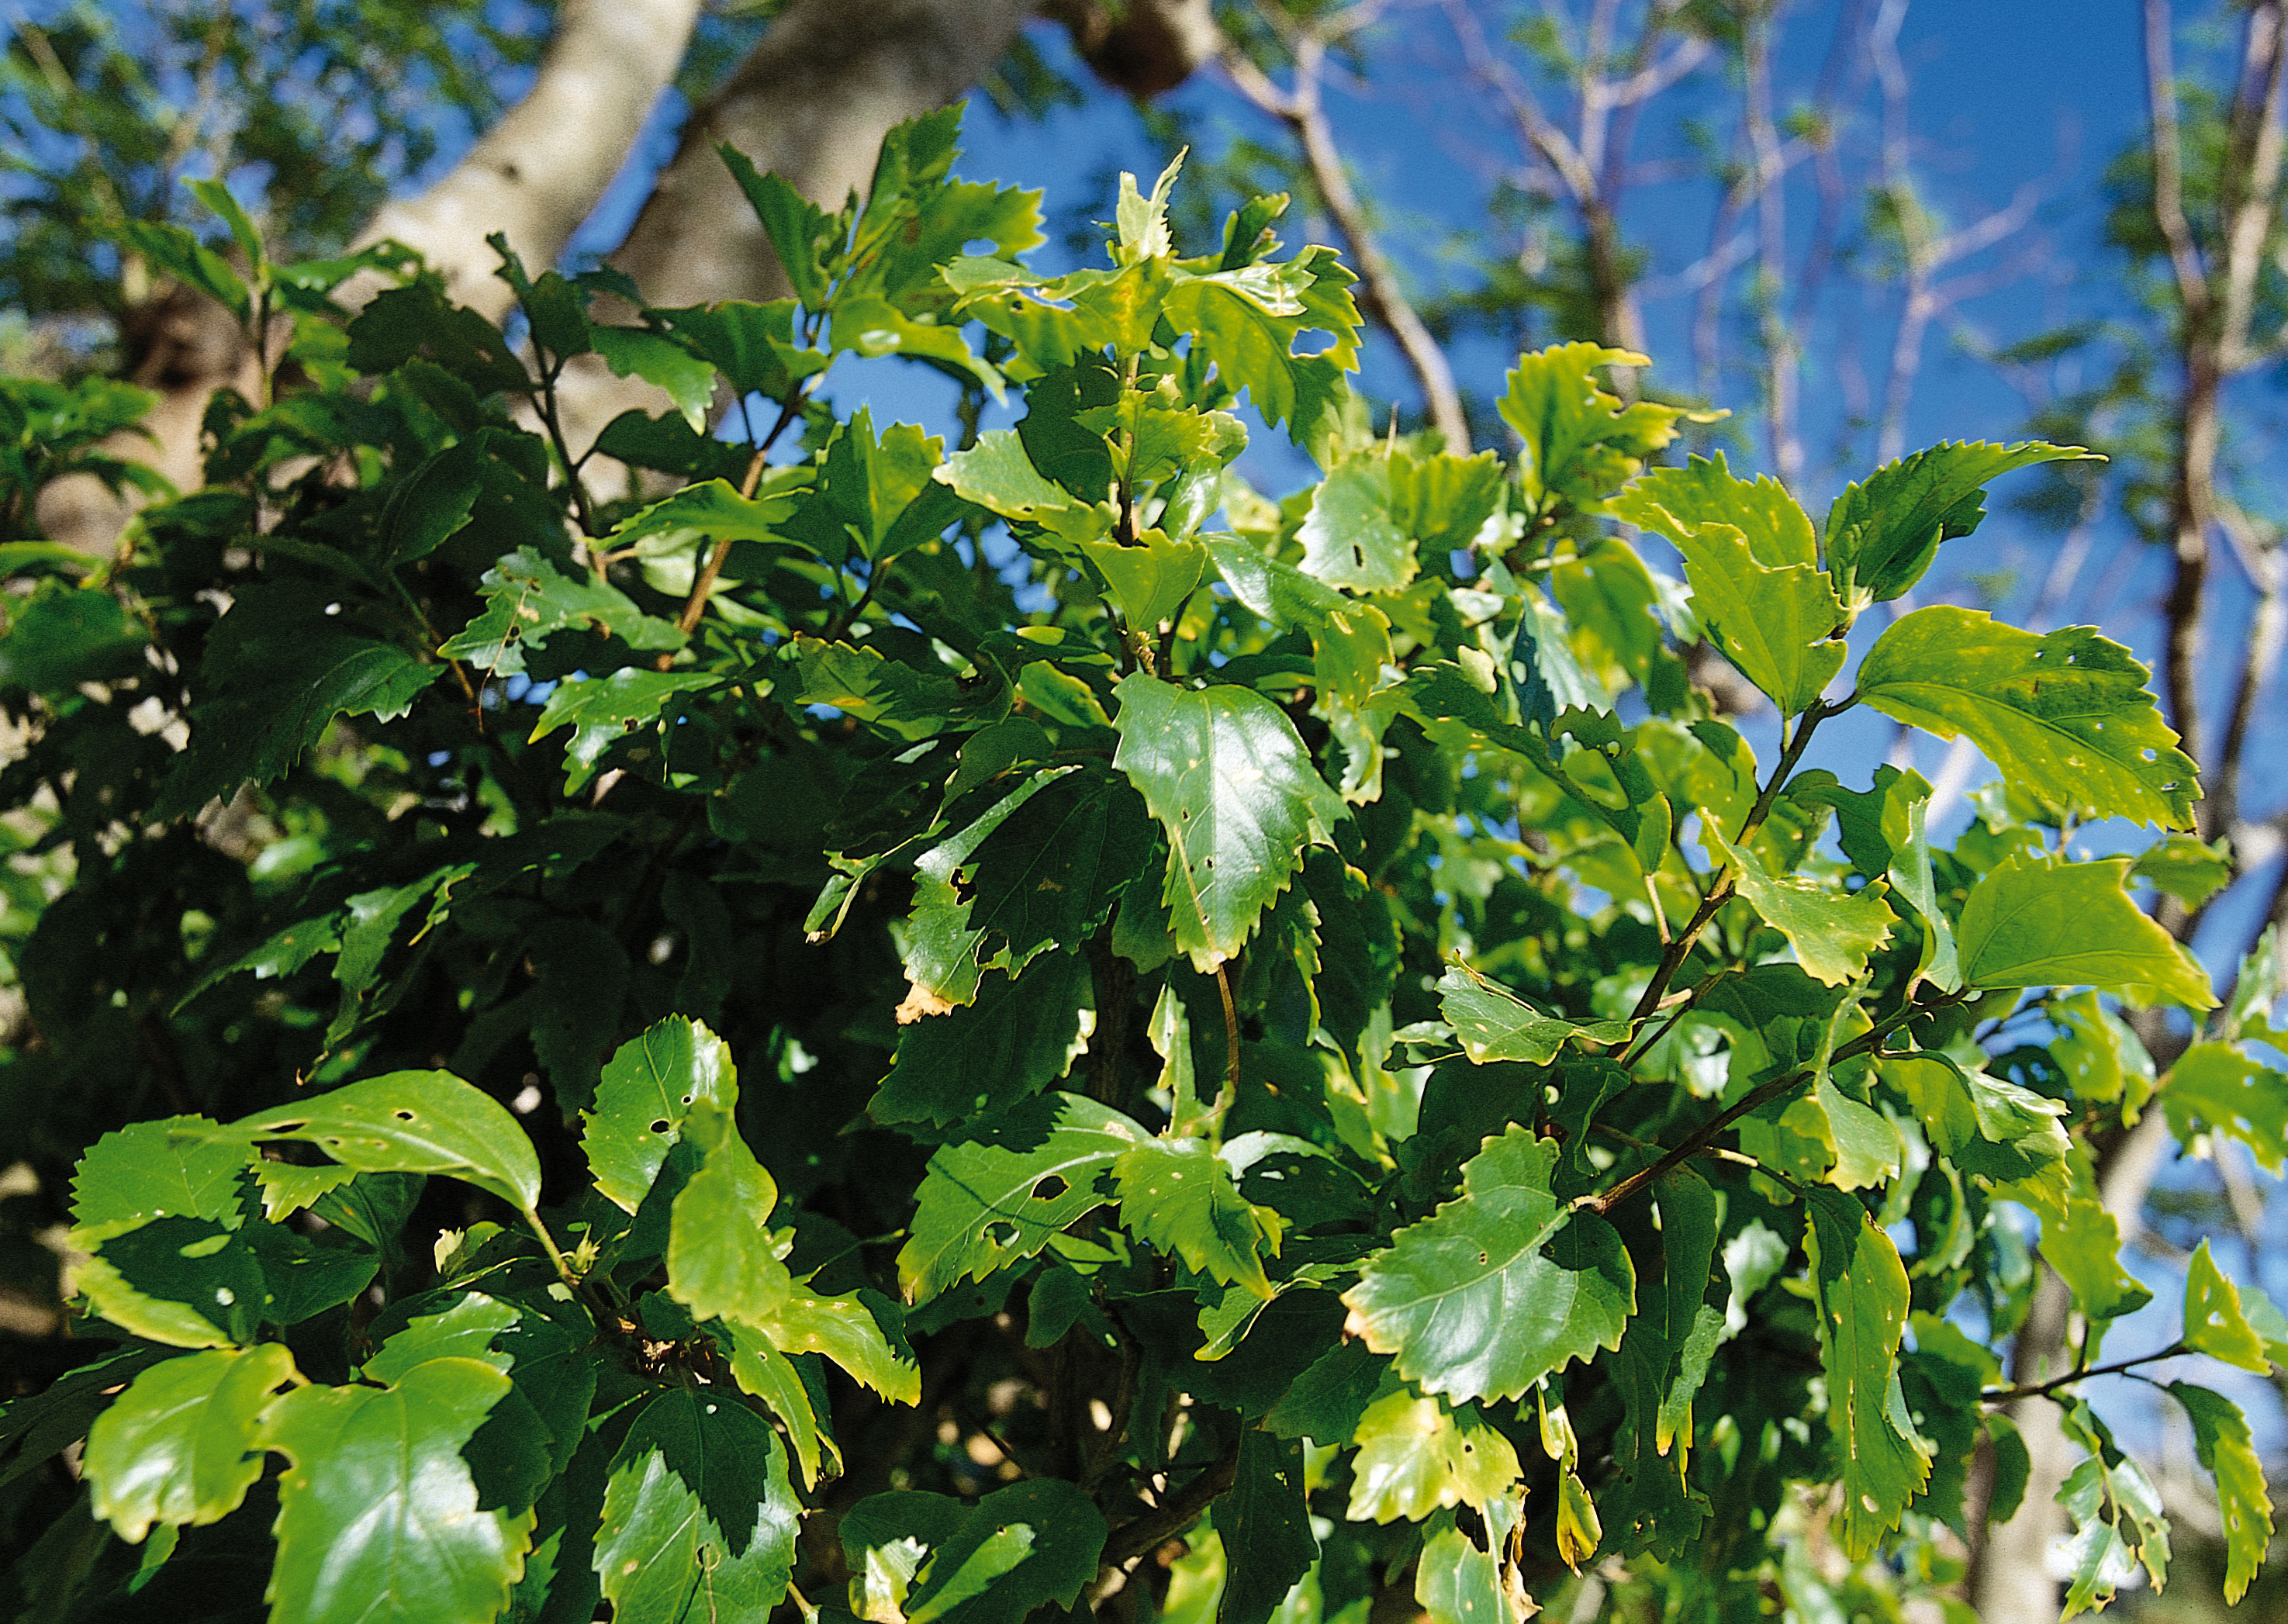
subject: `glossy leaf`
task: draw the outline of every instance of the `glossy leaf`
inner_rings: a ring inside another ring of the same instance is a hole
[[[669,1293],[701,1320],[719,1317],[758,1325],[787,1300],[792,1279],[782,1259],[783,1248],[766,1227],[778,1200],[777,1186],[740,1136],[733,1113],[724,1102],[695,1099],[683,1121],[681,1131],[700,1153],[700,1166],[674,1197],[666,1258]]]
[[[1396,1369],[1426,1392],[1462,1398],[1517,1398],[1548,1373],[1617,1346],[1635,1302],[1635,1276],[1627,1254],[1604,1218],[1564,1206],[1550,1191],[1557,1145],[1514,1125],[1465,1165],[1463,1196],[1396,1234],[1389,1248],[1370,1258],[1344,1300],[1359,1316],[1369,1348],[1396,1355]]]
[[[1982,613],[1940,605],[1918,609],[1895,622],[1868,653],[1857,673],[1858,697],[1895,719],[1947,739],[1966,737],[1999,767],[2005,778],[2070,812],[2087,817],[2122,816],[2174,828],[2189,828],[2198,776],[2146,687],[2148,671],[2127,651],[2086,628],[2070,628],[2041,636],[1994,622]]]
[[[1928,1454],[1906,1413],[1898,1386],[1897,1355],[1907,1317],[1910,1285],[1895,1248],[1854,1197],[1815,1189],[1807,1196],[1809,1221],[1805,1235],[1818,1316],[1821,1355],[1829,1386],[1829,1422],[1841,1471],[1842,1503],[1836,1520],[1837,1538],[1847,1553],[1860,1558],[1871,1552],[1930,1477]]]
[[[1114,764],[1129,776],[1167,836],[1171,852],[1164,890],[1178,945],[1204,973],[1238,953],[1270,902],[1289,884],[1309,845],[1326,843],[1345,809],[1315,771],[1291,724],[1271,701],[1251,690],[1231,685],[1185,690],[1138,672],[1119,684],[1121,742]]]
[[[89,1431],[83,1470],[94,1490],[93,1509],[129,1543],[139,1543],[155,1523],[176,1525],[211,1524],[236,1509],[264,1470],[256,1420],[276,1390],[298,1374],[285,1347],[269,1343],[245,1350],[188,1353],[156,1365],[140,1373]]]
[[[266,1595],[275,1616],[321,1624],[491,1617],[501,1610],[522,1566],[532,1520],[480,1509],[476,1485],[460,1452],[510,1386],[508,1376],[477,1359],[445,1357],[417,1365],[389,1388],[303,1386],[277,1399],[263,1414],[259,1442],[287,1455],[291,1463],[281,1480],[276,1563]]]
[[[1486,1423],[1473,1406],[1452,1411],[1436,1398],[1418,1396],[1402,1386],[1370,1403],[1356,1425],[1347,1518],[1381,1523],[1421,1519],[1435,1510],[1464,1503],[1481,1509],[1513,1488],[1521,1474],[1517,1456],[1506,1436]]]
[[[1956,927],[1962,976],[1974,987],[2008,987],[2090,985],[2105,988],[2149,987],[2170,1002],[2196,1010],[2213,1008],[2217,1002],[2204,968],[2135,906],[2122,888],[2130,863],[2124,858],[2055,864],[2012,857],[1974,886]]]
[[[1265,1624],[1319,1556],[1319,1542],[1314,1536],[1305,1490],[1304,1451],[1299,1443],[1283,1443],[1267,1432],[1251,1430],[1242,1435],[1233,1486],[1212,1503],[1212,1523],[1226,1554],[1228,1571],[1217,1613],[1218,1624]]]
[[[2208,1390],[2177,1382],[2169,1387],[2192,1422],[2197,1459],[2213,1476],[2226,1542],[2227,1565],[2222,1588],[2227,1605],[2237,1604],[2260,1570],[2273,1532],[2272,1509],[2261,1462],[2253,1446],[2248,1423],[2238,1405]]]
[[[2160,1095],[2172,1132],[2180,1142],[2193,1146],[2207,1137],[2220,1134],[2243,1142],[2259,1162],[2276,1176],[2288,1163],[2288,1081],[2236,1044],[2198,1042],[2187,1050],[2172,1068]]]
[[[604,1069],[592,1107],[582,1113],[584,1150],[599,1191],[626,1211],[634,1212],[650,1191],[671,1151],[682,1137],[685,1121],[702,1101],[727,1111],[737,1103],[737,1073],[727,1044],[701,1023],[671,1016],[622,1046]]]
[[[1952,442],[1938,445],[1884,466],[1862,482],[1852,484],[1831,509],[1826,524],[1824,547],[1836,590],[1855,611],[1874,602],[1896,598],[1912,588],[1929,566],[1942,542],[1971,534],[1983,518],[1983,486],[2005,473],[2049,461],[2101,461],[2078,448],[2030,441],[2005,445],[1984,442]]]
[[[2261,1375],[2270,1369],[2263,1343],[2244,1317],[2237,1288],[2218,1269],[2210,1254],[2206,1237],[2198,1243],[2189,1264],[2182,1306],[2183,1320],[2182,1343],[2189,1348]]]
[[[456,1076],[434,1071],[394,1073],[314,1097],[300,1105],[256,1113],[212,1133],[217,1141],[296,1140],[316,1145],[340,1164],[361,1172],[405,1172],[455,1176],[496,1195],[520,1211],[531,1211],[539,1198],[540,1169],[531,1142],[505,1107]]]
[[[1238,1285],[1266,1300],[1274,1295],[1261,1259],[1279,1250],[1280,1229],[1275,1216],[1253,1206],[1242,1196],[1229,1169],[1202,1138],[1155,1138],[1125,1150],[1112,1165],[1123,1225],[1140,1239],[1181,1258],[1186,1266],[1227,1285]]]
[[[1464,965],[1456,965],[1438,980],[1442,1011],[1471,1062],[1481,1065],[1505,1061],[1521,1061],[1538,1066],[1548,1065],[1568,1041],[1579,1040],[1588,1044],[1609,1045],[1624,1042],[1630,1034],[1627,1023],[1619,1020],[1577,1023],[1541,1013],[1499,985]]]
[[[626,595],[599,579],[569,577],[529,546],[504,556],[481,580],[487,608],[462,631],[447,640],[437,652],[504,677],[527,670],[527,650],[542,650],[552,636],[592,632],[619,638],[633,650],[673,651],[687,640],[674,623],[645,614]]]

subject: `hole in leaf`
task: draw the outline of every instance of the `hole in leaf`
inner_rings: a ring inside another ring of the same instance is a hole
[[[650,1124],[650,1131],[657,1135],[665,1135],[670,1129],[671,1125],[668,1120],[663,1118],[655,1120]]]
[[[997,1221],[987,1225],[984,1232],[985,1237],[990,1243],[998,1248],[1007,1248],[1014,1244],[1018,1237],[1018,1232],[1014,1225],[1005,1221]]]
[[[1061,1176],[1053,1174],[1044,1177],[1033,1186],[1031,1193],[1034,1199],[1046,1200],[1053,1200],[1067,1192],[1070,1186]]]
[[[409,1122],[415,1121],[415,1113],[409,1109],[401,1108],[392,1113],[395,1119],[401,1121]]]

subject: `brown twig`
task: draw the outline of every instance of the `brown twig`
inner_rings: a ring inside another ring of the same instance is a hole
[[[1235,1477],[1238,1453],[1235,1447],[1196,1473],[1180,1492],[1160,1506],[1110,1532],[1100,1557],[1100,1567],[1114,1568],[1149,1551],[1188,1528],[1215,1499],[1230,1487]]]
[[[2022,1383],[2008,1388],[1982,1390],[1980,1399],[1988,1405],[2001,1405],[2027,1398],[2046,1397],[2057,1390],[2086,1379],[2128,1372],[2137,1367],[2183,1355],[2189,1351],[2181,1341],[2157,1351],[2094,1367],[2079,1367],[2046,1382]]]

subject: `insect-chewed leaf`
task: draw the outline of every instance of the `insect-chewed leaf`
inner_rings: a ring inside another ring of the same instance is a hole
[[[592,1108],[583,1113],[583,1146],[599,1190],[624,1210],[633,1213],[649,1192],[693,1109],[703,1100],[728,1110],[736,1104],[736,1070],[727,1045],[704,1025],[679,1016],[658,1022],[620,1048],[603,1071]]]
[[[258,1140],[297,1140],[316,1145],[342,1165],[361,1172],[403,1172],[450,1176],[473,1184],[527,1213],[536,1206],[540,1192],[540,1168],[532,1143],[514,1117],[489,1096],[446,1072],[405,1071],[354,1083],[292,1106],[258,1113],[211,1132],[214,1138],[241,1145]]]
[[[713,1100],[695,1101],[683,1122],[683,1132],[702,1154],[701,1165],[673,1199],[666,1257],[669,1294],[702,1320],[719,1317],[757,1325],[785,1302],[791,1289],[791,1277],[782,1258],[783,1247],[766,1227],[779,1198],[775,1184],[741,1137],[730,1108]]]
[[[2192,804],[2198,795],[2197,772],[2146,686],[2149,673],[2126,649],[2081,626],[2040,635],[1994,622],[1985,613],[1938,604],[1913,611],[1887,629],[1860,664],[1858,697],[1895,719],[1948,739],[1966,735],[2000,769],[2006,780],[2069,812],[2086,817],[2122,816],[2177,828],[2192,828]]]
[[[1355,1430],[1358,1451],[1352,1462],[1353,1478],[1347,1515],[1352,1521],[1418,1520],[1438,1509],[1465,1503],[1481,1509],[1513,1488],[1521,1474],[1518,1458],[1507,1438],[1484,1421],[1473,1405],[1451,1411],[1435,1397],[1421,1397],[1401,1385],[1368,1406]]]
[[[2182,1309],[2182,1343],[2187,1347],[2259,1374],[2268,1374],[2270,1367],[2262,1340],[2245,1318],[2237,1287],[2218,1269],[2211,1256],[2205,1237],[2199,1243],[2189,1265]]]
[[[2276,1176],[2288,1163],[2288,1078],[2262,1064],[2237,1043],[2200,1042],[2190,1046],[2173,1066],[2160,1097],[2173,1136],[2181,1143],[2191,1145],[2205,1137],[2220,1134],[2240,1140],[2263,1166]]]
[[[924,1303],[969,1279],[982,1279],[996,1270],[1039,1253],[1057,1233],[1106,1200],[1098,1184],[1117,1158],[1150,1137],[1130,1118],[1077,1094],[1058,1093],[1037,1097],[984,1121],[962,1138],[941,1147],[929,1161],[910,1237],[898,1256],[899,1277],[909,1302]]]
[[[1495,981],[1458,963],[1440,978],[1441,1010],[1469,1058],[1476,1064],[1521,1060],[1537,1066],[1549,1065],[1567,1041],[1578,1038],[1598,1045],[1624,1042],[1630,1033],[1627,1022],[1613,1020],[1578,1023],[1539,1012]]]
[[[1464,1196],[1396,1234],[1390,1248],[1370,1259],[1343,1300],[1361,1316],[1369,1348],[1396,1355],[1396,1369],[1429,1394],[1513,1399],[1569,1361],[1617,1347],[1634,1303],[1635,1277],[1628,1255],[1606,1219],[1561,1204],[1550,1191],[1559,1145],[1513,1125],[1464,1167]]]
[[[1320,1554],[1306,1497],[1304,1449],[1299,1441],[1283,1441],[1264,1430],[1251,1429],[1241,1435],[1238,1462],[1232,1487],[1212,1503],[1213,1525],[1221,1541],[1227,1562],[1226,1586],[1217,1616],[1218,1624],[1265,1624]]]
[[[526,670],[525,650],[543,648],[550,637],[563,631],[593,631],[618,638],[637,650],[673,650],[682,647],[687,637],[671,622],[645,614],[625,594],[600,579],[568,577],[533,548],[523,546],[502,558],[481,580],[487,609],[440,648],[439,653],[505,677]]]
[[[1241,1194],[1227,1164],[1198,1138],[1155,1138],[1125,1151],[1113,1165],[1122,1224],[1131,1233],[1180,1257],[1187,1266],[1227,1285],[1241,1285],[1267,1300],[1274,1294],[1264,1271],[1263,1253],[1277,1253],[1280,1232],[1276,1217],[1252,1205]]]
[[[1911,1300],[1907,1277],[1894,1244],[1875,1226],[1857,1198],[1816,1188],[1809,1192],[1806,1239],[1818,1314],[1822,1358],[1829,1386],[1829,1422],[1841,1465],[1842,1501],[1836,1521],[1839,1541],[1855,1559],[1865,1557],[1892,1527],[1930,1476],[1927,1447],[1916,1433],[1901,1394],[1896,1359]]]
[[[787,1478],[785,1449],[768,1424],[730,1395],[685,1391],[655,1398],[636,1418],[613,1462],[592,1560],[615,1616],[649,1624],[716,1624],[717,1620],[764,1619],[786,1594],[800,1508]]]
[[[1177,687],[1140,672],[1119,683],[1121,741],[1114,764],[1129,775],[1167,835],[1171,852],[1164,891],[1177,943],[1204,973],[1238,953],[1265,910],[1291,881],[1309,845],[1325,844],[1347,809],[1317,773],[1291,725],[1273,701],[1251,689],[1228,685],[1197,690]]]
[[[2239,1603],[2259,1570],[2272,1534],[2272,1509],[2261,1461],[2253,1446],[2247,1420],[2237,1404],[2208,1390],[2177,1382],[2169,1387],[2192,1422],[2197,1459],[2214,1477],[2227,1546],[2227,1569],[2221,1590],[2228,1606]]]

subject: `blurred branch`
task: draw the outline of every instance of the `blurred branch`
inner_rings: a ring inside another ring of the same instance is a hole
[[[1368,0],[1310,29],[1295,29],[1289,38],[1294,59],[1293,87],[1284,92],[1228,38],[1223,44],[1219,59],[1236,89],[1258,108],[1284,123],[1297,139],[1315,186],[1360,275],[1360,302],[1366,314],[1386,330],[1399,347],[1422,391],[1426,414],[1451,452],[1467,454],[1471,442],[1467,422],[1449,360],[1404,292],[1395,267],[1377,242],[1359,198],[1352,186],[1323,107],[1321,89],[1328,41],[1334,34],[1353,32],[1370,22],[1379,8]]]

